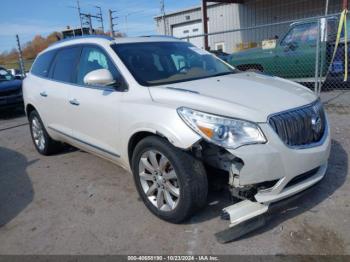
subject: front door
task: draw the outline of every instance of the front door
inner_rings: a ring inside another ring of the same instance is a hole
[[[274,58],[273,69],[274,74],[281,77],[298,79],[299,78],[307,78],[314,77],[315,71],[316,45],[317,44],[318,28],[316,22],[295,25],[284,38],[276,49]]]
[[[105,51],[100,47],[92,45],[83,47],[80,60],[77,68],[76,79],[76,86],[71,88],[68,95],[71,106],[69,112],[71,121],[70,125],[73,131],[73,136],[76,141],[84,147],[103,155],[113,160],[119,158],[119,112],[120,104],[123,93],[112,87],[92,86],[87,86],[84,82],[84,77],[90,72],[100,69],[108,69],[112,74],[115,79],[122,79],[116,67]]]

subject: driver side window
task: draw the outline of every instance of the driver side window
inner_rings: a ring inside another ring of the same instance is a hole
[[[290,30],[286,37],[285,37],[281,43],[282,47],[290,44],[292,43],[303,44],[311,43],[309,44],[316,43],[318,33],[317,24],[315,23],[310,23],[308,24],[304,24],[295,26],[294,28]]]
[[[96,47],[92,47],[88,46],[90,47],[84,47],[81,56],[77,72],[77,84],[81,85],[85,85],[84,82],[84,77],[89,73],[95,70],[104,69],[106,69],[110,71],[114,79],[116,80],[120,78],[120,74],[119,73],[107,55],[100,48]]]

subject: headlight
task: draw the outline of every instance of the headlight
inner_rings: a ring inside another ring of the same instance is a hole
[[[187,108],[182,107],[177,110],[180,116],[188,126],[208,141],[223,147],[228,148],[235,149],[243,145],[262,143],[266,143],[267,141],[264,135],[258,126],[254,123],[242,120],[230,118],[227,118],[197,111]]]

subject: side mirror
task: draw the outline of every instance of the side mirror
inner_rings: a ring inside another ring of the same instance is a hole
[[[83,82],[84,80],[84,84],[88,85],[99,86],[107,86],[115,84],[116,82],[114,78],[110,71],[106,69],[100,69],[92,71],[85,76]]]
[[[294,51],[298,48],[298,44],[296,42],[292,42],[288,44],[288,48],[292,51]]]

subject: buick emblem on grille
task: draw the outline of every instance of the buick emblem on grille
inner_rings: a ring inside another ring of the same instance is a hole
[[[318,113],[314,114],[313,115],[311,118],[311,123],[313,131],[317,134],[321,134],[320,133],[322,129],[322,120]]]

